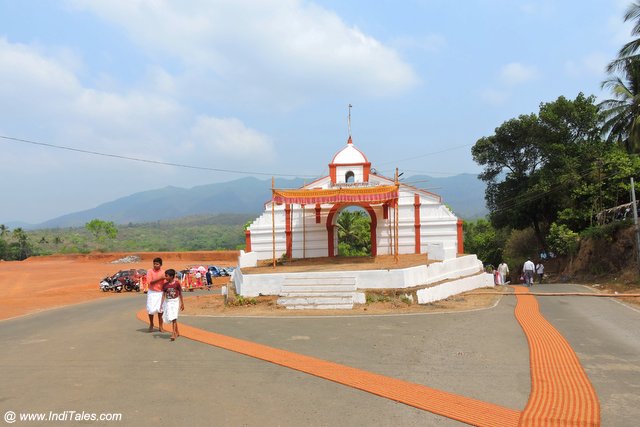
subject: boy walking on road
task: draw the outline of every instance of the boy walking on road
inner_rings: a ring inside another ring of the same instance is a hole
[[[172,324],[172,332],[171,341],[174,341],[179,335],[177,320],[179,312],[184,310],[184,306],[182,294],[182,289],[179,281],[175,279],[175,269],[168,269],[165,273],[165,277],[166,281],[163,286],[162,304],[163,308],[163,319],[166,323],[171,322]]]

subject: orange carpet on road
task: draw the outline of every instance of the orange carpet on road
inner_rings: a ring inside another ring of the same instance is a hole
[[[535,297],[527,294],[529,289],[514,285],[518,298],[515,314],[527,337],[530,349],[532,390],[524,412],[438,390],[425,386],[373,373],[359,369],[207,331],[180,323],[181,336],[210,345],[232,351],[316,376],[472,425],[484,426],[551,425],[567,426],[600,425],[599,402],[594,390],[571,347],[555,328],[542,317]],[[149,322],[146,310],[142,310],[137,313],[138,320]]]
[[[355,388],[440,415],[474,425],[485,426],[517,426],[520,415],[519,411],[442,391],[420,385],[300,354],[279,349],[215,333],[207,331],[180,323],[180,333],[183,337],[256,358]],[[137,316],[141,321],[148,322],[148,316],[145,310],[140,310]]]
[[[530,289],[520,286],[514,286],[518,299],[515,311],[515,315],[529,341],[531,370],[531,381],[532,387],[529,400],[522,414],[521,424],[529,426],[559,425],[588,426],[600,424],[600,405],[596,394],[574,351],[566,340],[540,313],[538,303],[534,296],[528,294]]]

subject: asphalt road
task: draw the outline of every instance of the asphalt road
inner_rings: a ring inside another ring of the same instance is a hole
[[[0,322],[0,386],[0,412],[58,414],[63,417],[107,413],[122,414],[122,421],[29,422],[17,420],[14,425],[71,425],[318,426],[403,426],[460,425],[457,422],[333,382],[183,338],[171,343],[168,334],[146,333],[146,325],[135,319],[135,312],[144,307],[144,295],[124,294],[105,299]],[[184,317],[179,320],[200,328],[335,362],[520,410],[527,404],[530,388],[528,342],[514,316],[515,297],[504,297],[496,307],[475,312],[364,317],[266,318]],[[599,396],[603,426],[636,426],[640,417],[640,311],[606,298],[568,297],[537,297],[542,313],[572,345]],[[584,287],[573,285],[544,285],[533,287],[533,292],[586,291]]]

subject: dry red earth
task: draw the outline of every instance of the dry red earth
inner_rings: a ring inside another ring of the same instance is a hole
[[[151,269],[153,257],[160,256],[164,261],[164,268],[180,269],[196,264],[226,266],[236,266],[238,253],[234,251],[211,251],[207,252],[161,253],[113,253],[81,255],[58,255],[42,257],[33,257],[23,261],[0,262],[0,288],[4,293],[1,301],[0,320],[50,308],[73,304],[100,298],[124,298],[133,294],[125,292],[118,294],[111,292],[104,293],[99,290],[99,283],[101,279],[122,269],[138,268]],[[111,262],[130,255],[138,255],[142,258],[140,262],[121,264]]]
[[[160,256],[164,261],[164,268],[180,269],[194,265],[204,265],[233,266],[237,264],[238,251],[204,251],[200,252],[158,253],[101,253],[85,255],[59,255],[31,258],[21,262],[0,261],[0,287],[3,291],[3,297],[0,301],[0,320],[56,307],[63,306],[100,298],[128,298],[135,294],[124,292],[119,294],[100,291],[98,285],[102,278],[122,269],[139,268],[151,268],[153,257]],[[263,297],[248,300],[254,304],[235,306],[225,306],[222,296],[200,290],[186,293],[187,297],[185,314],[242,315],[307,315],[407,313],[464,310],[492,306],[500,296],[494,293],[481,290],[452,297],[446,300],[427,305],[407,304],[392,290],[387,293],[390,297],[369,304],[357,306],[352,310],[287,310],[275,305],[276,297]],[[275,271],[300,271],[327,268],[328,263],[333,270],[406,267],[426,262],[424,256],[401,256],[397,263],[392,257],[379,257],[374,260],[368,259],[319,260],[296,261],[276,267]],[[112,262],[130,255],[139,255],[142,261],[124,264]],[[274,271],[270,265],[242,271],[248,274]],[[227,282],[228,278],[216,278],[216,285],[221,286]],[[598,288],[602,292],[614,292],[605,285]],[[629,298],[629,302],[638,303],[638,298]],[[631,291],[619,289],[620,293]]]

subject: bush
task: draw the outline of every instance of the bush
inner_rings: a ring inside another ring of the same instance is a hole
[[[532,256],[535,254],[538,243],[532,228],[521,230],[513,230],[507,240],[505,246],[504,254],[505,262],[511,267],[512,275],[516,275],[516,272],[519,272],[521,267],[528,258],[536,258]]]
[[[565,225],[560,225],[553,223],[550,228],[548,238],[548,242],[550,250],[558,255],[572,256],[576,254],[579,248],[580,239],[578,233],[571,230]]]

